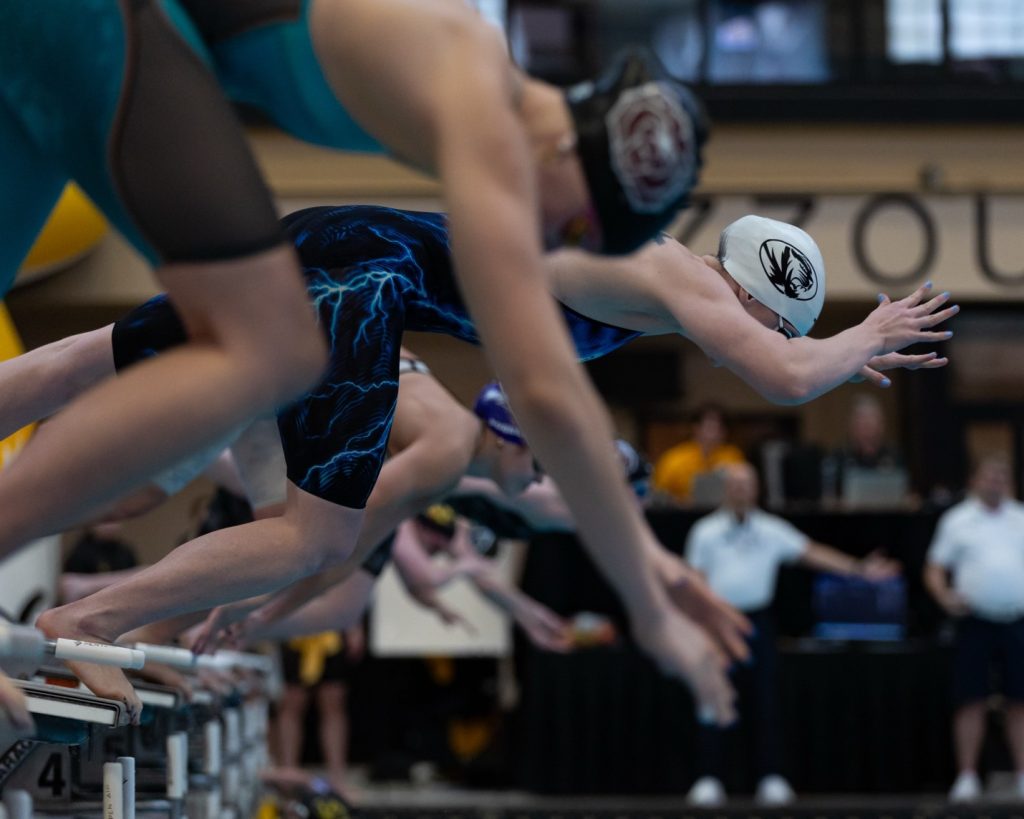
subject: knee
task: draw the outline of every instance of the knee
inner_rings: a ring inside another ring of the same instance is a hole
[[[260,356],[253,362],[252,386],[258,393],[257,403],[267,410],[275,409],[301,397],[314,388],[324,374],[328,360],[326,341],[313,321],[305,322],[295,322],[287,344],[281,345],[267,344],[263,349]]]
[[[308,701],[308,695],[306,689],[300,686],[294,685],[286,686],[279,708],[282,713],[286,712],[292,714],[304,712]]]

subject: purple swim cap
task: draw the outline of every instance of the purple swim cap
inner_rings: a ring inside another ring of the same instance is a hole
[[[508,402],[499,382],[494,381],[487,384],[478,395],[473,408],[475,414],[497,435],[503,439],[519,446],[527,446],[526,441],[509,407]]]

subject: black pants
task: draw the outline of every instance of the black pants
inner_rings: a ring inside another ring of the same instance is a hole
[[[743,738],[749,743],[744,750],[752,762],[743,768],[752,767],[757,778],[772,774],[780,774],[782,767],[782,724],[775,622],[769,608],[746,613],[756,629],[748,641],[751,652],[751,661],[747,664],[736,664],[729,674],[737,692],[737,701],[740,718],[736,724],[725,730],[712,726],[702,726],[698,733],[698,753],[697,768],[701,776],[713,776],[724,781],[727,760],[736,757],[734,746]]]

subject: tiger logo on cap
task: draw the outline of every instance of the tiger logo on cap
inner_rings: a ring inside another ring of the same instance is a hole
[[[762,267],[771,284],[781,293],[787,297],[801,301],[810,301],[816,296],[818,287],[818,277],[813,265],[804,253],[789,243],[779,239],[770,239],[763,242],[760,248],[759,256]]]

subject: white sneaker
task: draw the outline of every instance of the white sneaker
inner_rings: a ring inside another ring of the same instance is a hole
[[[949,793],[949,801],[954,802],[968,802],[980,799],[982,792],[981,782],[977,774],[973,771],[966,771],[959,774],[952,787]]]
[[[759,805],[772,806],[786,805],[795,801],[795,793],[786,779],[778,775],[769,775],[761,779],[756,791],[755,800]]]
[[[726,800],[726,794],[723,785],[717,778],[706,776],[696,781],[689,792],[687,798],[689,804],[702,807],[717,807],[723,805]]]

